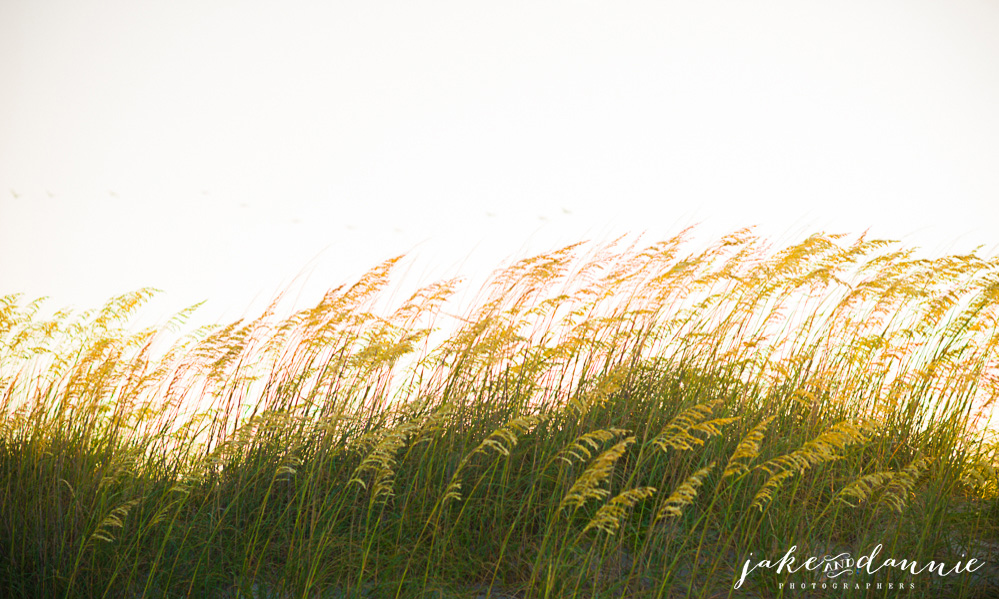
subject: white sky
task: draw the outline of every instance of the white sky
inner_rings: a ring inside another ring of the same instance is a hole
[[[342,2],[2,0],[0,15],[0,294],[51,295],[55,305],[96,306],[111,295],[148,285],[164,288],[170,310],[207,298],[206,315],[238,318],[254,298],[263,302],[309,267],[308,299],[392,255],[410,251],[422,277],[495,266],[504,258],[625,232],[647,231],[650,240],[670,236],[686,225],[703,220],[702,235],[710,237],[753,223],[770,235],[864,231],[938,251],[964,251],[982,243],[994,253],[999,234],[999,2],[888,2],[592,2]]]

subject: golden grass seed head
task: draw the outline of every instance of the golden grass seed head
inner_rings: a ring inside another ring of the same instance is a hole
[[[713,462],[705,467],[700,469],[690,476],[667,498],[656,517],[656,521],[670,517],[678,517],[682,515],[682,507],[692,504],[697,495],[697,489],[703,484],[704,480],[714,467],[716,462]]]
[[[842,489],[837,495],[838,500],[852,507],[856,507],[868,500],[875,490],[881,487],[892,479],[894,473],[889,471],[877,472],[861,476]],[[850,503],[849,498],[855,499],[857,503]]]
[[[624,439],[602,453],[590,464],[578,478],[559,504],[559,511],[571,505],[577,509],[590,499],[603,499],[611,493],[598,487],[601,483],[609,478],[616,462],[624,453],[629,445],[635,442],[635,437],[631,436]]]
[[[599,429],[581,435],[567,447],[562,450],[557,456],[557,458],[571,465],[575,461],[580,461],[589,460],[592,456],[592,452],[597,450],[605,443],[617,438],[628,435],[631,432],[625,429],[612,428],[608,429]]]
[[[769,504],[772,500],[775,492],[780,489],[785,480],[797,475],[799,471],[793,470],[783,470],[769,476],[764,484],[754,497],[749,508],[757,508],[762,512],[765,506]]]
[[[125,525],[123,521],[127,516],[132,508],[139,504],[142,498],[138,498],[126,502],[112,509],[108,515],[103,518],[89,538],[89,543],[98,540],[111,543],[114,540],[111,531],[112,528],[121,528]]]
[[[705,420],[720,403],[719,399],[711,402],[696,405],[682,412],[667,424],[663,432],[651,442],[666,453],[671,448],[677,450],[690,450],[697,446],[703,445],[704,440],[695,436],[690,432],[699,432],[704,434],[706,438],[721,434],[720,428],[739,419],[737,418],[722,418],[710,420]]]
[[[730,476],[738,476],[748,472],[748,463],[757,457],[759,453],[761,444],[765,434],[767,426],[777,417],[772,416],[765,419],[757,425],[740,441],[732,455],[728,461],[723,471],[722,478],[726,478]]]
[[[541,420],[540,416],[532,415],[515,418],[493,432],[471,453],[484,453],[490,449],[504,456],[509,456],[512,448],[517,444],[519,436],[525,434],[534,428]]]
[[[894,474],[884,487],[884,491],[877,505],[885,504],[898,513],[902,513],[912,496],[915,487],[923,473],[927,470],[932,460],[922,456],[917,458],[900,471]]]
[[[597,529],[611,535],[617,532],[623,519],[631,508],[640,501],[650,497],[657,491],[655,487],[639,487],[624,491],[611,499],[599,509],[583,529],[582,534],[591,529]]]

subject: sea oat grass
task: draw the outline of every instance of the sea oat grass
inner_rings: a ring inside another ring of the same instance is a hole
[[[380,264],[353,284],[333,288],[314,306],[289,312],[279,298],[257,318],[184,332],[189,309],[161,327],[135,330],[129,322],[155,292],[149,288],[114,298],[97,311],[44,313],[45,303],[8,294],[0,300],[0,587],[9,597],[509,597],[732,597],[746,560],[779,559],[795,544],[803,551],[846,551],[857,557],[881,543],[885,557],[952,562],[972,556],[993,565],[957,576],[887,574],[885,580],[917,583],[907,597],[985,597],[999,584],[999,484],[996,434],[983,427],[999,394],[999,259],[972,255],[925,259],[893,242],[819,234],[780,249],[742,229],[700,251],[683,254],[689,231],[660,243],[578,244],[513,263],[499,271],[469,306],[455,306],[456,280],[432,284],[394,304],[390,289],[399,258]],[[764,567],[749,574],[739,592],[775,597],[789,577]]]

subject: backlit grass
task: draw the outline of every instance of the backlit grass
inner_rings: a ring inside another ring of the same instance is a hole
[[[456,281],[435,282],[402,302],[387,302],[395,260],[379,265],[355,283],[333,289],[314,307],[279,317],[279,303],[255,319],[188,331],[185,312],[159,329],[135,330],[128,323],[153,292],[146,289],[113,299],[99,310],[39,317],[41,303],[13,295],[0,298],[0,585],[11,597],[643,597],[900,596],[886,585],[905,584],[905,597],[994,597],[999,553],[996,439],[985,425],[999,389],[999,259],[971,254],[923,261],[893,242],[822,234],[779,249],[743,230],[721,239],[704,252],[688,253],[684,235],[653,245],[575,245],[499,269],[469,309],[455,313]],[[742,577],[744,565],[785,556],[867,555],[880,543],[879,564],[888,557],[953,565],[973,557],[985,565],[974,572],[914,574],[892,567],[843,575],[759,567]],[[789,582],[818,585],[790,592]]]

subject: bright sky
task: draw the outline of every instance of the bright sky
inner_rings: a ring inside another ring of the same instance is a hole
[[[999,243],[999,2],[801,2],[541,2],[346,2],[2,0],[0,15],[0,294],[50,295],[57,306],[93,307],[114,294],[148,285],[164,288],[170,309],[208,298],[207,315],[236,318],[255,300],[264,301],[305,271],[309,299],[390,256],[409,251],[419,276],[439,277],[585,239],[606,240],[620,233],[646,231],[650,239],[664,238],[697,221],[708,238],[754,223],[768,235],[864,231],[943,253]]]

